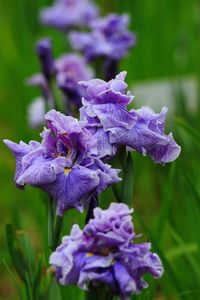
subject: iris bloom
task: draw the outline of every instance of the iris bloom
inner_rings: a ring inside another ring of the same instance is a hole
[[[108,209],[104,211],[99,208],[94,208],[94,219],[91,219],[82,231],[78,225],[74,225],[69,236],[63,236],[62,243],[50,257],[50,263],[55,270],[58,283],[64,285],[76,284],[81,288],[87,290],[91,284],[96,285],[99,283],[103,283],[109,286],[114,294],[119,295],[121,299],[126,300],[130,298],[132,294],[139,294],[143,288],[147,288],[148,284],[143,279],[144,274],[149,273],[155,278],[161,277],[163,273],[163,269],[162,264],[157,254],[150,252],[151,243],[143,243],[141,244],[135,243],[136,236],[130,214],[134,211],[126,206],[128,205],[112,203]]]
[[[45,117],[48,129],[45,128],[42,134],[42,143],[32,141],[28,144],[21,142],[18,144],[8,140],[4,141],[9,148],[13,151],[16,159],[16,166],[15,183],[20,188],[24,188],[25,184],[40,188],[49,194],[57,202],[57,214],[62,215],[67,208],[74,208],[81,210],[88,205],[92,196],[101,192],[111,185],[120,180],[118,176],[118,170],[112,169],[109,165],[105,164],[98,159],[98,150],[95,138],[90,133],[77,119],[64,115],[52,109]]]
[[[110,58],[114,60],[119,60],[127,54],[128,49],[134,45],[136,40],[134,34],[128,31],[127,26],[128,28],[129,20],[128,15],[123,15],[109,14],[108,16],[99,19],[92,22],[90,26],[92,32],[71,32],[70,36],[70,40],[72,45],[74,49],[83,51],[86,58],[89,60],[95,59],[97,57],[105,57]]]
[[[79,83],[86,89],[87,96],[83,100],[83,106],[80,110],[81,116],[81,120],[87,121],[89,130],[93,131],[93,134],[100,135],[102,136],[102,140],[107,140],[102,157],[107,154],[113,154],[110,147],[113,146],[112,151],[116,146],[123,145],[128,146],[130,150],[135,150],[144,155],[149,155],[157,163],[165,164],[174,160],[179,156],[181,149],[179,145],[174,140],[171,132],[168,136],[164,133],[167,108],[163,107],[160,113],[156,113],[148,107],[143,107],[136,110],[134,109],[128,110],[127,105],[133,100],[133,96],[128,92],[126,92],[127,84],[123,81],[125,80],[126,72],[122,72],[109,82],[97,79]]]
[[[42,23],[46,25],[54,27],[60,30],[64,30],[69,29],[75,27],[87,26],[90,22],[98,16],[98,12],[97,8],[92,1],[88,0],[56,0],[54,4],[51,7],[45,8],[41,11],[40,18]]]

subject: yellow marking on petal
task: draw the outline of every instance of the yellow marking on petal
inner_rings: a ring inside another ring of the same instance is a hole
[[[68,176],[69,172],[70,174],[71,168],[65,167],[64,170],[65,175]]]
[[[86,252],[86,257],[90,257],[94,255],[93,253],[89,252],[87,254]]]

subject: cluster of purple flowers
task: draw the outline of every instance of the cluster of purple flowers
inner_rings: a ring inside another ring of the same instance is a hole
[[[43,39],[38,42],[36,51],[40,61],[41,72],[28,79],[28,84],[39,87],[42,95],[33,102],[29,109],[29,118],[32,128],[47,122],[41,135],[41,142],[32,141],[28,144],[22,142],[18,144],[5,139],[5,143],[12,151],[16,160],[15,185],[22,190],[27,185],[43,189],[56,203],[56,214],[62,218],[65,211],[71,208],[81,211],[85,208],[89,210],[93,201],[105,189],[122,180],[117,174],[121,171],[106,163],[112,158],[117,155],[119,147],[125,147],[127,151],[136,151],[144,155],[148,155],[157,163],[163,164],[174,161],[179,155],[181,148],[174,140],[172,134],[165,135],[165,120],[168,108],[163,107],[160,113],[156,113],[148,107],[143,107],[139,109],[128,109],[134,98],[128,90],[125,80],[126,72],[117,73],[116,63],[127,54],[129,48],[135,45],[135,35],[128,31],[129,19],[127,15],[121,15],[111,14],[100,19],[97,7],[88,0],[57,0],[53,6],[42,11],[40,16],[43,23],[57,28],[64,31],[85,27],[90,31],[84,32],[71,31],[69,35],[70,41],[74,49],[83,51],[84,56],[75,53],[65,54],[55,60],[53,57],[50,39]],[[151,243],[135,244],[136,235],[133,226],[131,216],[133,210],[128,208],[126,204],[116,204],[112,203],[108,209],[103,211],[98,207],[94,209],[89,221],[82,231],[78,225],[74,225],[69,236],[63,237],[62,244],[51,254],[50,263],[54,268],[58,283],[63,285],[76,284],[81,288],[87,290],[92,286],[96,287],[100,283],[108,286],[112,292],[124,300],[129,299],[132,294],[137,294],[149,285],[143,279],[144,274],[151,273],[154,278],[159,278],[163,272],[162,264],[157,254],[150,252]],[[87,63],[99,58],[106,62],[107,72],[104,77],[107,81],[100,79],[93,79],[95,75]],[[63,109],[68,116],[56,110],[56,101],[54,93],[54,83],[63,93],[64,103],[71,104]],[[79,109],[80,119],[73,117],[73,106]]]
[[[107,284],[115,295],[120,295],[121,299],[126,300],[133,294],[138,294],[144,288],[148,287],[148,283],[143,280],[143,275],[150,272],[154,278],[159,278],[163,273],[163,269],[162,264],[157,254],[150,252],[151,243],[136,244],[134,242],[137,237],[134,231],[130,214],[134,211],[123,204],[118,204],[112,203],[108,209],[104,211],[99,208],[94,208],[94,219],[91,219],[82,231],[78,225],[74,225],[69,236],[63,236],[62,243],[50,257],[50,262],[55,270],[58,282],[63,285],[76,284],[81,288],[87,290],[90,284],[97,285],[99,282]]]

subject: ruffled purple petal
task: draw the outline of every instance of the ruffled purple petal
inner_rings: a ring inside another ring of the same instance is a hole
[[[149,114],[149,108],[143,108],[139,110],[139,115],[136,110],[129,113],[133,118],[137,118],[137,120],[132,128],[128,129],[123,126],[117,128],[113,123],[113,127],[109,129],[110,135],[110,143],[120,144],[128,146],[144,155],[150,155],[155,162],[163,164],[170,162],[174,160],[179,156],[181,149],[179,145],[174,141],[172,134],[166,135],[164,133],[164,123],[166,111],[162,110],[160,114]]]
[[[32,141],[28,144],[25,143],[21,141],[20,142],[19,144],[13,142],[5,139],[4,142],[7,146],[13,153],[16,159],[16,171],[14,180],[17,187],[19,188],[23,188],[23,186],[17,183],[18,179],[22,173],[24,167],[23,165],[24,161],[26,164],[26,160],[24,158],[29,152],[33,151],[37,151],[40,147],[40,143],[36,142],[37,141]]]
[[[109,103],[126,105],[130,103],[133,99],[134,97],[129,93],[131,92],[126,93],[127,84],[124,81],[127,73],[125,72],[121,72],[120,74],[116,76],[116,78],[111,80],[108,82],[106,82],[102,80],[97,79],[93,79],[89,81],[82,81],[78,83],[85,88],[87,93],[87,94],[86,98],[88,102],[95,104],[107,104]]]
[[[57,174],[61,173],[64,169],[66,159],[63,157],[59,157],[53,160],[48,160],[44,159],[41,155],[39,157],[35,159],[33,164],[32,164],[21,174],[17,180],[17,184],[23,186],[28,184],[33,186],[38,187],[51,183],[52,183],[56,180],[57,176]]]

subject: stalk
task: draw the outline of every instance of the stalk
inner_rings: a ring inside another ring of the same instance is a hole
[[[63,219],[63,217],[56,216],[55,208],[54,206],[54,202],[53,198],[50,197],[49,199],[48,206],[48,245],[52,252],[53,251],[54,251],[58,245],[62,229]]]

